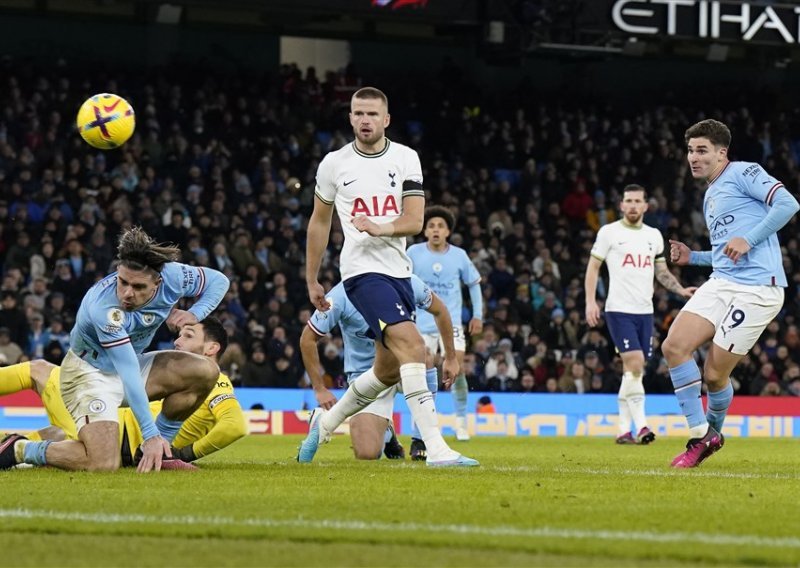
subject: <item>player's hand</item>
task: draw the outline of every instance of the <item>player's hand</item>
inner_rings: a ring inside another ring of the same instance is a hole
[[[587,303],[585,311],[585,315],[587,323],[591,328],[597,326],[600,320],[600,309],[597,303]]]
[[[142,457],[137,468],[137,472],[142,473],[147,473],[151,471],[160,471],[163,457],[165,453],[168,457],[172,457],[170,446],[164,438],[159,435],[148,439],[141,445],[142,453]]]
[[[174,307],[166,321],[166,325],[173,333],[181,330],[186,325],[193,325],[198,323],[197,317],[192,313],[188,311],[175,308]]]
[[[688,246],[679,241],[669,240],[670,246],[670,262],[679,266],[684,266],[689,264],[690,254],[691,252]]]
[[[372,236],[382,236],[382,231],[381,226],[375,223],[365,216],[357,216],[352,221],[355,228],[360,232],[365,232]]]
[[[455,380],[459,372],[460,368],[458,361],[455,355],[445,357],[442,363],[442,381],[445,389],[449,389]]]
[[[693,286],[691,287],[683,287],[680,292],[680,295],[686,299],[691,298],[698,288],[698,287]]]
[[[329,389],[323,387],[319,389],[315,389],[315,396],[319,406],[326,410],[330,410],[337,401],[337,399]]]
[[[307,284],[309,299],[315,308],[323,312],[329,310],[331,306],[326,297],[324,289],[319,282],[313,282]]]
[[[482,333],[483,327],[483,321],[477,318],[474,318],[469,321],[468,328],[469,333],[471,336],[476,335]]]
[[[743,237],[734,237],[726,244],[723,251],[726,256],[732,260],[735,265],[746,253],[750,251],[752,247],[747,242]]]

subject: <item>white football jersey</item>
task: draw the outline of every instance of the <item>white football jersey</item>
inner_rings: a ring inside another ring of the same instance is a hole
[[[591,252],[592,256],[606,263],[609,271],[609,291],[605,306],[605,311],[635,314],[653,314],[654,274],[655,262],[664,262],[664,239],[657,229],[644,224],[639,228],[631,226],[620,220],[600,228]]]
[[[398,278],[409,278],[412,273],[412,264],[406,253],[406,237],[374,237],[358,231],[352,224],[353,217],[365,215],[378,224],[385,224],[401,216],[404,196],[423,196],[421,163],[415,150],[403,145],[387,140],[383,152],[374,155],[361,153],[353,142],[338,150],[327,154],[318,167],[315,193],[318,198],[326,203],[335,205],[343,230],[345,239],[340,258],[340,270],[342,280],[366,273],[379,273]]]

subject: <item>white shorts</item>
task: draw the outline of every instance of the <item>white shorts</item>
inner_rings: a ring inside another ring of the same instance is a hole
[[[126,405],[122,380],[118,374],[102,372],[69,349],[61,365],[60,379],[61,396],[66,407],[75,422],[78,431],[89,422],[106,421],[119,422],[118,408]],[[140,376],[143,384],[146,384],[156,352],[139,355]]]
[[[423,334],[423,338],[427,349],[432,355],[440,354],[444,355],[444,345],[439,333],[434,334]],[[464,352],[466,349],[466,341],[463,326],[453,326],[453,334],[455,349],[457,351]]]
[[[396,393],[401,392],[399,383],[381,392],[373,403],[372,403],[355,414],[371,414],[391,420],[393,419],[393,413],[394,401]],[[359,376],[354,374],[348,381],[348,385]]]
[[[713,342],[726,351],[741,355],[746,354],[759,338],[763,331],[776,316],[782,307],[784,300],[784,288],[775,286],[746,285],[717,278],[712,278],[702,285],[686,303],[682,310],[696,314],[711,322],[715,326],[716,331]]]

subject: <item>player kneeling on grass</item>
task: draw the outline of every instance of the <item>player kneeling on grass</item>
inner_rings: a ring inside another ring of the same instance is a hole
[[[320,338],[326,336],[338,325],[341,329],[345,355],[344,368],[349,384],[362,374],[370,370],[375,360],[375,341],[367,336],[368,325],[346,294],[343,284],[339,283],[325,296],[331,307],[326,311],[315,310],[301,336],[300,345],[303,362],[312,383],[319,406],[328,411],[338,400],[324,385],[317,343]],[[377,460],[382,452],[391,459],[404,459],[404,452],[396,438],[391,426],[394,398],[399,389],[394,385],[380,393],[376,400],[352,416],[349,423],[353,449],[356,459]],[[432,314],[440,331],[445,350],[445,362],[453,375],[458,365],[455,353],[452,325],[449,312],[440,298],[417,276],[411,275],[411,283],[415,306]],[[435,393],[439,385],[435,368],[427,371],[428,388]]]
[[[182,425],[173,442],[172,450],[173,458],[163,460],[162,469],[194,469],[189,463],[228,446],[246,434],[246,426],[243,412],[234,395],[230,381],[226,375],[219,373],[215,386],[200,406]],[[0,369],[0,396],[28,389],[33,390],[41,396],[51,425],[30,435],[28,439],[58,441],[77,438],[76,427],[61,398],[60,385],[61,368],[41,359]],[[183,326],[175,343],[175,351],[154,352],[151,365],[145,379],[148,395],[154,386],[166,382],[168,373],[174,376],[174,368],[195,358],[185,359],[184,355],[201,355],[216,363],[227,347],[227,335],[220,321],[213,316],[197,324]],[[135,456],[142,441],[142,433],[130,408],[120,408],[118,412],[122,466],[136,466]],[[162,411],[161,400],[150,403],[151,414],[155,417]]]

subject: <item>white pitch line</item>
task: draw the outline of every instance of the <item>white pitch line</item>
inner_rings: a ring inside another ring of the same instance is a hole
[[[285,519],[253,518],[241,519],[217,516],[165,516],[119,513],[90,513],[21,509],[0,509],[0,518],[7,519],[40,520],[51,520],[69,522],[88,522],[102,524],[139,524],[207,527],[217,529],[221,526],[272,528],[293,528],[319,530],[333,530],[392,533],[397,532],[447,533],[457,535],[467,535],[576,540],[632,541],[666,543],[681,543],[692,542],[707,544],[768,548],[800,549],[800,537],[774,537],[724,533],[674,532],[565,529],[547,526],[526,528],[521,527],[420,523],[390,523],[371,521],[324,519]]]

